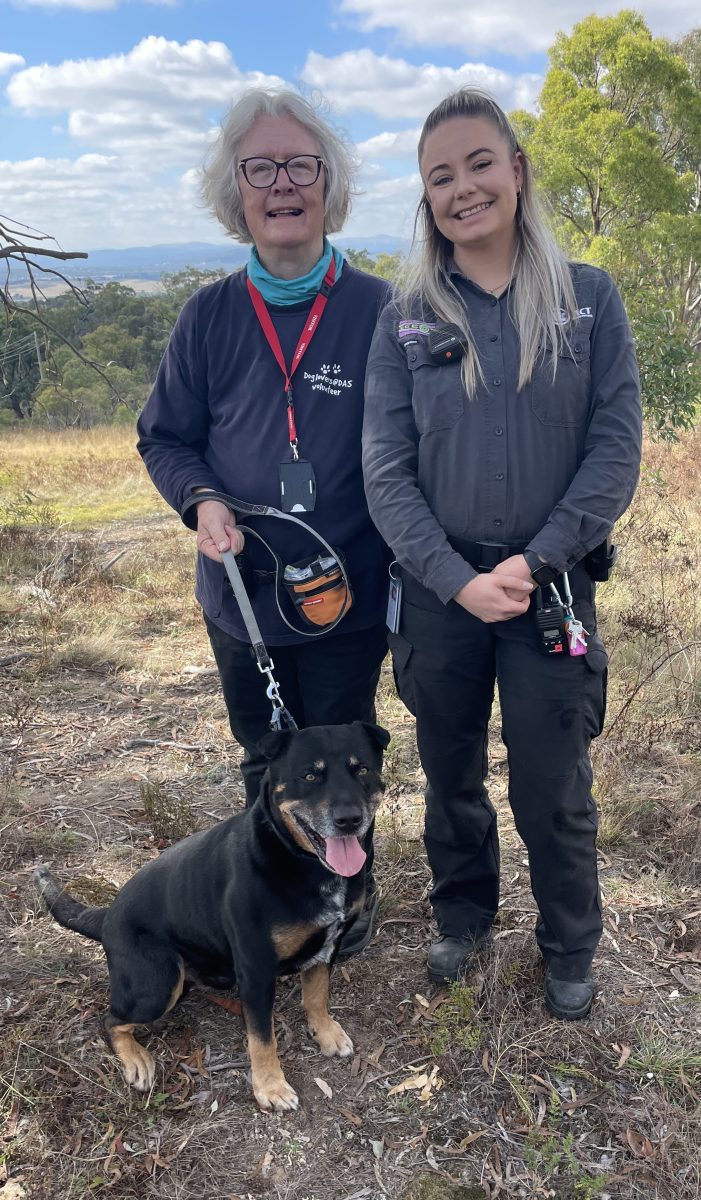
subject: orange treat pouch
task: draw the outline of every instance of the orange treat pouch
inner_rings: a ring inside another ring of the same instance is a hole
[[[337,558],[326,555],[312,558],[303,562],[285,566],[283,580],[287,591],[296,609],[308,624],[321,627],[332,624],[349,610],[353,601],[350,585],[340,566]]]

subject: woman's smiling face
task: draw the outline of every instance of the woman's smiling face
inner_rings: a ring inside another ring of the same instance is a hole
[[[291,182],[285,170],[281,168],[275,183],[263,189],[250,186],[239,169],[239,179],[245,220],[254,243],[264,263],[274,263],[276,254],[288,252],[311,253],[311,266],[322,253],[325,221],[324,200],[326,177],[324,168],[313,185],[300,187]],[[242,141],[238,161],[254,156],[267,157],[279,162],[297,155],[320,155],[319,146],[311,132],[292,117],[261,115],[254,123]]]
[[[522,182],[522,158],[520,152],[513,155],[497,125],[486,117],[454,117],[442,123],[425,138],[420,167],[426,195],[439,231],[453,244],[456,263],[461,267],[466,264],[465,256],[472,249],[501,248],[513,239],[518,195]]]

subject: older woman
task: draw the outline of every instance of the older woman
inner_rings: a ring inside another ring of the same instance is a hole
[[[290,631],[278,613],[268,557],[258,542],[248,538],[245,575],[264,642],[272,649],[281,694],[299,727],[374,719],[374,698],[386,645],[387,558],[383,543],[370,520],[363,491],[361,455],[364,374],[371,338],[386,295],[386,284],[351,267],[325,236],[340,229],[348,215],[354,162],[345,144],[308,103],[295,93],[251,90],[231,108],[203,173],[203,197],[230,235],[253,246],[247,268],[200,290],[186,303],[174,329],[153,390],[139,421],[139,451],[158,490],[178,512],[197,490],[218,490],[255,503],[296,511],[304,493],[304,520],[344,555],[355,601],[338,627],[324,637],[311,639]],[[256,745],[269,727],[270,707],[240,612],[226,580],[220,552],[243,549],[243,538],[228,507],[207,499],[189,510],[184,521],[197,531],[197,593],[217,663],[233,734],[245,750],[242,767],[247,803],[254,803],[266,764]],[[319,548],[309,535],[290,523],[263,517],[255,526],[286,564],[296,563]],[[366,908],[346,936],[341,951],[353,954],[369,941],[377,900],[372,884]]]

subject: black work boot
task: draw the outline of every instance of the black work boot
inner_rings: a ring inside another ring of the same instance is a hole
[[[544,996],[546,1008],[553,1017],[563,1020],[580,1020],[587,1017],[591,1008],[595,990],[593,978],[590,971],[580,978],[564,979],[554,978],[549,967],[546,971]]]
[[[466,974],[471,967],[476,951],[490,938],[488,933],[481,934],[468,934],[458,937],[441,934],[430,946],[427,959],[428,974],[432,981],[439,984],[445,981],[455,981]]]
[[[369,944],[374,932],[374,927],[379,901],[379,893],[373,879],[368,881],[368,890],[364,906],[358,915],[342,936],[337,957],[346,958],[359,953]]]

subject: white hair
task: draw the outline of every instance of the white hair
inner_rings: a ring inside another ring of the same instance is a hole
[[[321,117],[322,101],[314,105],[292,90],[271,91],[262,89],[249,89],[230,109],[201,171],[201,193],[205,203],[232,237],[243,243],[252,243],[253,239],[245,221],[238,169],[241,143],[257,119],[262,116],[290,117],[309,131],[318,143],[319,153],[325,164],[325,234],[337,232],[342,228],[350,212],[354,178],[359,163],[344,136]]]

